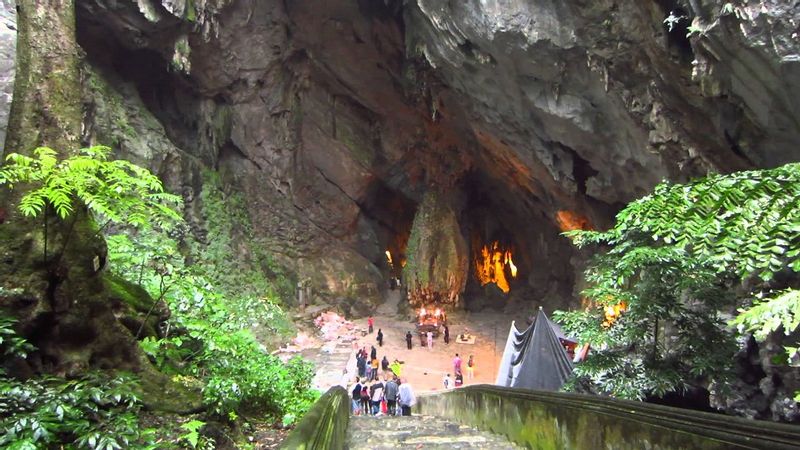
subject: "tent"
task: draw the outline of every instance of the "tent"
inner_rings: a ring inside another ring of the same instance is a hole
[[[496,384],[502,386],[529,389],[550,390],[554,391],[560,389],[572,372],[572,363],[562,344],[561,340],[568,340],[558,326],[549,320],[545,313],[540,309],[532,324],[523,332],[519,332],[513,321],[511,326],[504,352],[500,364]]]

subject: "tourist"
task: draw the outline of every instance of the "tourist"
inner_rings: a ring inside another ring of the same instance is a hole
[[[454,371],[456,374],[461,373],[461,369],[462,361],[458,353],[456,353],[453,362]]]
[[[380,347],[382,347],[383,341],[384,336],[382,332],[382,329],[379,329],[377,335],[377,341]]]
[[[389,369],[389,362],[387,357],[385,355],[381,361],[381,368],[385,375]]]
[[[372,415],[377,415],[380,411],[380,404],[383,397],[384,386],[382,382],[376,380],[370,387],[370,393],[372,409]]]
[[[393,376],[386,382],[384,395],[386,399],[387,403],[388,413],[390,415],[396,415],[396,405],[397,401],[398,385]]]
[[[403,363],[396,359],[390,364],[390,369],[395,376],[395,377],[399,378],[401,375],[402,368],[402,364]]]
[[[363,415],[370,415],[370,400],[369,381],[362,381],[361,402],[361,410]]]
[[[398,394],[399,402],[403,416],[411,416],[411,409],[416,403],[416,399],[413,390],[412,386],[408,383],[407,379],[402,379],[398,390]]]
[[[360,350],[357,354],[357,362],[358,376],[362,378],[365,378],[366,374],[366,360]]]
[[[371,363],[372,373],[372,377],[373,381],[378,379],[380,365],[379,364],[379,360],[376,358],[374,358]]]
[[[452,381],[450,377],[450,373],[446,374],[443,380],[444,389],[447,390],[451,388],[452,386]]]
[[[374,320],[372,316],[371,315],[368,319],[368,330],[369,334],[373,334]]]
[[[372,368],[371,361],[367,361],[366,359],[361,359],[364,361],[365,367],[365,375],[364,379],[367,380],[372,380],[373,378]]]
[[[359,415],[361,412],[360,403],[361,405],[361,397],[362,385],[358,376],[355,379],[355,385],[351,390],[353,415]]]
[[[427,334],[427,346],[429,350],[432,349],[433,343],[433,333],[430,331],[428,331]]]
[[[449,344],[449,327],[446,325],[444,325],[444,342],[445,344]]]
[[[470,355],[468,360],[467,367],[467,373],[468,379],[473,379],[474,377],[474,371],[475,365],[474,356]]]
[[[412,349],[412,336],[411,331],[408,331],[406,335],[407,348],[410,350]]]
[[[463,384],[463,375],[460,373],[456,373],[455,378],[455,387],[461,387]]]
[[[377,355],[377,351],[375,347],[373,346],[371,346],[370,356],[369,360],[376,359]]]

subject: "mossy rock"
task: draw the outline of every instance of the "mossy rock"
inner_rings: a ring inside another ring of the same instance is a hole
[[[187,379],[174,379],[158,371],[151,364],[142,364],[142,370],[137,373],[141,381],[139,388],[142,401],[146,408],[152,411],[168,413],[185,414],[194,413],[203,410],[204,406],[202,402],[202,386],[200,382],[193,382]]]
[[[468,254],[466,242],[461,234],[460,227],[455,213],[443,196],[431,191],[426,194],[414,219],[406,251],[407,261],[403,273],[408,289],[423,288],[440,294],[443,299],[454,301],[463,291],[466,283],[468,264]]]
[[[158,337],[158,325],[171,316],[167,305],[162,301],[153,299],[145,289],[116,275],[104,274],[103,283],[108,295],[111,308],[118,319],[132,334],[140,339],[148,336]]]

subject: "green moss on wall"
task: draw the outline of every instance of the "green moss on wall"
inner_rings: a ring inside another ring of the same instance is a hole
[[[104,286],[109,293],[109,296],[119,299],[137,311],[142,312],[147,312],[153,304],[154,300],[145,289],[138,285],[132,283],[118,276],[109,273],[104,275],[103,280]]]
[[[200,198],[202,206],[203,221],[206,227],[206,235],[202,243],[195,241],[192,245],[192,254],[196,263],[215,268],[207,272],[214,283],[230,301],[258,301],[263,298],[279,305],[291,305],[295,295],[295,288],[297,281],[294,275],[279,264],[255,235],[253,225],[247,209],[245,196],[238,192],[225,189],[219,173],[208,171],[203,174],[204,182]],[[284,317],[270,324],[271,331],[281,335],[293,334],[294,326]]]
[[[463,291],[466,282],[467,270],[467,248],[454,212],[441,195],[431,191],[425,195],[414,219],[406,251],[407,259],[403,274],[405,281],[411,290],[418,286],[430,289],[452,300]]]

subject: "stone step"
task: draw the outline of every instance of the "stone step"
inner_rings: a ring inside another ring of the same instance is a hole
[[[488,450],[517,449],[522,448],[508,441],[504,437],[436,417],[416,415],[408,417],[386,416],[351,416],[348,432],[346,449],[353,450],[423,449],[427,450],[452,449],[483,449]]]

